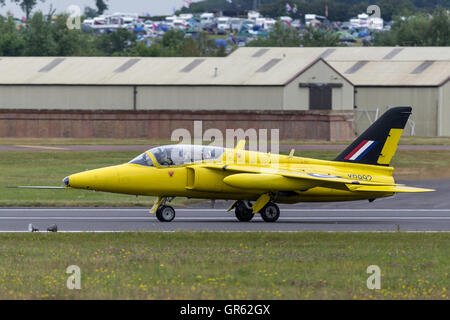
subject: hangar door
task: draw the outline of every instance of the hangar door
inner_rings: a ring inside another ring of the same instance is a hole
[[[319,83],[300,83],[300,87],[309,87],[309,110],[332,110],[332,88],[341,88],[343,84]]]

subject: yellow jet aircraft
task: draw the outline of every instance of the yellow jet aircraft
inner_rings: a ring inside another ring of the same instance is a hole
[[[239,141],[235,149],[196,145],[169,145],[150,149],[129,162],[124,164],[87,171],[71,175],[63,179],[64,188],[83,189],[134,195],[157,196],[158,198],[150,212],[163,222],[173,221],[175,214],[174,208],[166,204],[176,197],[235,200],[228,210],[234,209],[236,218],[240,221],[250,221],[256,213],[261,214],[262,219],[267,222],[274,222],[279,218],[280,212],[277,203],[318,202],[368,200],[391,196],[398,192],[426,192],[435,190],[410,187],[395,183],[393,177],[393,168],[389,164],[396,151],[400,137],[411,112],[411,107],[396,107],[390,109],[352,143],[334,161],[326,161],[293,156],[293,152],[289,155],[277,155],[244,150],[245,140]]]

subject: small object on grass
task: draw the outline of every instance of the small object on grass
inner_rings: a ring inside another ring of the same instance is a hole
[[[48,232],[57,232],[58,229],[56,224],[51,224],[53,225],[50,225],[47,229]]]
[[[28,231],[31,232],[37,232],[40,230],[34,226],[34,225],[30,223],[28,227]]]

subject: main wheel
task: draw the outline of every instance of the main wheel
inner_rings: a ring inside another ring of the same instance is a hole
[[[277,221],[280,215],[280,211],[279,208],[275,203],[269,202],[260,212],[262,219],[266,222],[273,222]]]
[[[175,217],[175,211],[173,207],[169,206],[161,206],[156,212],[156,216],[159,221],[164,222],[168,222],[172,221]]]
[[[253,217],[254,215],[252,211],[252,209],[247,208],[247,207],[242,201],[238,203],[235,209],[235,215],[238,220],[242,222],[246,222],[250,221]]]

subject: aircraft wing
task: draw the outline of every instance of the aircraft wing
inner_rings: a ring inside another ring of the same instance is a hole
[[[406,192],[410,193],[429,192],[436,191],[433,189],[429,189],[413,187],[406,186],[402,185],[384,186],[371,186],[351,185],[347,185],[347,186],[351,191],[366,192]]]
[[[245,173],[251,173],[279,175],[284,177],[298,179],[302,179],[312,181],[310,182],[316,181],[320,184],[328,182],[329,183],[352,184],[360,185],[383,186],[392,186],[395,184],[389,184],[372,182],[368,181],[360,181],[352,180],[336,176],[324,174],[312,173],[296,171],[285,170],[270,168],[262,168],[249,166],[231,165],[213,165],[206,165],[205,167],[213,169],[220,169],[226,171],[231,171]]]
[[[294,191],[299,190],[306,190],[315,187],[321,186],[338,189],[344,189],[359,192],[429,192],[435,190],[409,187],[399,184],[380,183],[367,181],[352,180],[332,175],[294,171],[271,168],[264,168],[248,166],[232,165],[219,165],[212,164],[204,166],[208,168],[236,172],[236,174],[230,175],[225,178],[224,182],[234,187],[253,189],[266,189],[268,185],[275,190],[285,191],[290,190]]]

